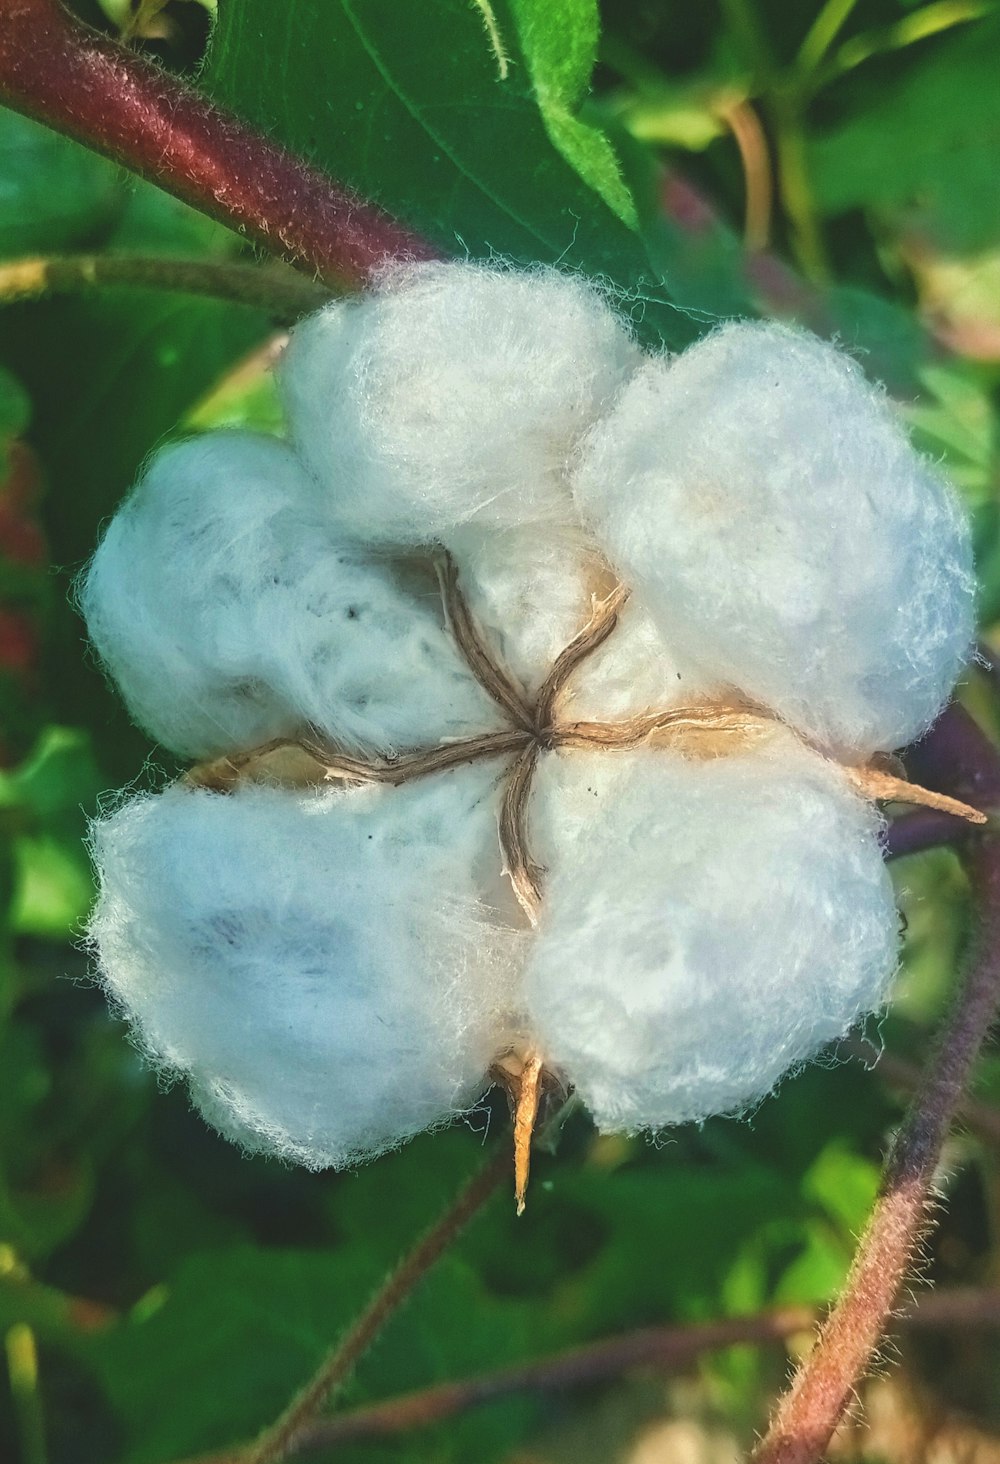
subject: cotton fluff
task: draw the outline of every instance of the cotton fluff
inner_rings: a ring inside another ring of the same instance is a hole
[[[851,790],[843,774],[785,735],[763,748],[710,761],[690,761],[661,749],[609,756],[589,753],[546,758],[534,796],[531,829],[547,869],[545,898],[525,972],[525,1001],[530,1020],[550,1063],[569,1074],[600,1129],[615,1132],[652,1129],[746,1109],[768,1093],[780,1077],[883,1003],[895,967],[897,926],[892,888],[879,851],[877,814]]]
[[[911,448],[882,393],[867,383],[855,361],[809,334],[781,326],[741,323],[724,326],[671,361],[652,359],[640,370],[586,443],[575,478],[575,497],[622,576],[637,588],[665,634],[712,678],[728,683],[850,761],[905,744],[924,731],[945,702],[971,646],[974,584],[968,528],[950,489]]]
[[[559,655],[591,617],[594,602],[614,588],[614,578],[589,535],[577,526],[552,525],[540,534],[535,526],[501,530],[485,534],[477,524],[455,531],[450,547],[459,571],[462,593],[492,652],[529,694],[537,692]]]
[[[947,697],[971,638],[972,582],[968,531],[947,488],[911,450],[886,401],[848,357],[800,332],[770,325],[727,325],[676,359],[643,356],[596,288],[552,270],[434,264],[392,269],[366,299],[335,304],[296,328],[281,370],[290,443],[219,433],[162,452],[109,528],[81,591],[92,637],[138,720],[170,747],[201,759],[314,729],[360,758],[435,747],[506,726],[449,633],[428,553],[448,553],[480,647],[531,695],[619,578],[630,593],[608,638],[573,670],[534,735],[535,772],[523,805],[509,799],[510,737],[491,760],[410,782],[329,793],[240,786],[228,797],[177,788],[126,804],[94,830],[102,890],[91,932],[105,982],[155,1063],[186,1078],[205,1118],[238,1142],[319,1167],[365,1159],[475,1102],[497,1056],[535,1051],[581,1093],[602,1130],[635,1132],[750,1108],[793,1068],[883,1003],[896,960],[896,916],[879,846],[880,821],[838,766],[902,744],[926,727]],[[700,760],[661,732],[637,751],[583,749],[587,726],[685,706],[697,713],[740,698],[757,703],[757,723],[702,737]],[[502,870],[522,846],[497,819],[521,806],[527,860],[541,870],[537,929],[531,930]]]
[[[334,304],[297,326],[279,370],[293,441],[314,474],[320,499],[335,525],[367,542],[409,545],[449,541],[455,527],[474,520],[486,531],[535,523],[562,523],[576,519],[566,478],[567,464],[580,436],[608,405],[641,358],[637,345],[595,286],[551,268],[521,272],[469,263],[429,263],[390,270],[374,293]]]
[[[265,1150],[314,1168],[342,1166],[376,1154],[469,1108],[482,1091],[488,1066],[512,1020],[519,943],[481,896],[495,863],[496,771],[467,768],[399,789],[380,787],[310,796],[251,786],[226,796],[174,787],[159,796],[137,798],[95,825],[93,845],[102,885],[91,933],[109,993],[133,1023],[140,1043],[161,1070],[189,1078],[193,1098],[211,1124],[249,1149]]]
[[[248,433],[220,432],[178,443],[157,454],[137,488],[112,520],[83,581],[80,599],[92,639],[138,722],[164,745],[183,755],[205,758],[314,728],[346,748],[385,753],[478,733],[497,725],[496,709],[472,678],[444,624],[439,588],[429,566],[394,564],[334,535],[316,510],[307,474],[284,442]]]

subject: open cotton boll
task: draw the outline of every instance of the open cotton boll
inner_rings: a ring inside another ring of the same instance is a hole
[[[728,682],[841,756],[856,760],[907,743],[929,726],[949,694],[972,642],[974,585],[968,527],[953,492],[912,449],[882,392],[868,384],[852,359],[807,333],[778,325],[727,324],[671,362],[652,361],[637,375],[586,444],[575,482],[577,498],[614,563],[639,591],[668,636],[712,678]]]
[[[497,726],[497,711],[469,672],[445,626],[439,590],[429,567],[422,575],[338,541],[316,510],[309,480],[294,453],[277,439],[222,431],[185,441],[160,451],[110,525],[85,577],[79,597],[92,639],[137,721],[163,744],[180,754],[201,758],[238,750],[314,728],[348,748],[388,753]]]
[[[892,890],[877,843],[878,818],[833,767],[780,731],[764,748],[711,761],[689,761],[663,750],[564,757],[532,810],[532,828],[548,869],[540,922],[525,971],[525,1002],[546,1061],[567,1073],[603,1131],[638,1131],[745,1110],[769,1093],[780,1077],[883,1003],[896,962],[896,921]],[[575,827],[572,841],[561,836],[567,816]]]
[[[314,474],[323,503],[337,525],[366,541],[409,545],[448,540],[454,527],[473,519],[493,528],[564,519],[574,511],[565,478],[567,460],[579,437],[611,399],[642,356],[596,286],[546,267],[521,272],[478,264],[450,262],[413,265],[388,271],[373,294],[333,304],[297,325],[279,368],[292,439]]]
[[[318,1168],[363,1160],[469,1108],[485,1086],[487,1066],[505,1041],[519,1001],[516,980],[520,940],[481,899],[481,874],[495,861],[496,778],[477,766],[397,789],[378,787],[308,796],[250,786],[226,796],[174,787],[160,796],[135,799],[92,828],[101,894],[89,930],[107,989],[132,1022],[140,1044],[162,1070],[189,1078],[193,1097],[216,1128],[247,1146]]]
[[[608,593],[614,582],[592,539],[577,526],[555,525],[540,533],[537,527],[489,531],[475,524],[456,531],[449,545],[459,571],[461,592],[492,651],[529,693],[537,692],[561,652],[586,624],[593,610],[594,597]]]

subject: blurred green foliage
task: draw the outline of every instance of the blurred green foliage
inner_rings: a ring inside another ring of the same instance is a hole
[[[402,7],[394,0],[221,0],[201,85],[449,249],[560,262],[609,277],[648,338],[678,346],[725,314],[765,311],[840,337],[896,395],[921,447],[948,466],[974,514],[986,637],[1000,618],[1000,505],[998,501],[1000,16],[993,4],[759,0],[697,5],[640,0],[452,0]],[[266,368],[275,322],[246,308],[150,291],[111,291],[5,307],[0,314],[0,828],[0,1333],[26,1322],[41,1348],[39,1404],[53,1464],[158,1464],[250,1434],[276,1413],[395,1259],[479,1161],[487,1125],[503,1132],[507,1114],[495,1094],[471,1127],[422,1138],[359,1174],[312,1176],[238,1154],[192,1117],[180,1092],[161,1093],[86,977],[79,936],[91,893],[84,820],[121,783],[158,787],[176,766],[135,731],[88,655],[70,583],[145,456],[167,435],[225,425],[282,426]],[[344,1402],[360,1403],[642,1325],[705,1319],[835,1296],[870,1204],[901,1096],[857,1061],[833,1058],[787,1082],[748,1124],[720,1121],[670,1135],[664,1145],[597,1137],[577,1114],[554,1157],[540,1156],[526,1216],[494,1202],[401,1313],[360,1368]],[[246,252],[242,240],[30,123],[0,112],[0,257],[78,249],[226,257]],[[879,1037],[897,1054],[919,1060],[952,989],[971,920],[967,884],[955,855],[939,851],[896,867],[907,935],[899,998]],[[525,1395],[388,1445],[358,1445],[337,1458],[445,1461],[556,1457],[569,1404]],[[939,1279],[973,1284],[997,1275],[995,1163],[965,1138],[951,1152],[951,1208],[929,1264]],[[707,1404],[741,1443],[759,1426],[785,1366],[777,1349],[733,1348],[690,1369]],[[977,1337],[956,1369],[946,1340],[934,1355],[934,1376],[989,1426],[1000,1427],[994,1344]],[[147,44],[179,68],[193,61],[177,1],[146,8]],[[39,1464],[8,1381],[0,1376],[0,1458]],[[618,1394],[611,1384],[575,1404],[587,1419]],[[1000,1062],[984,1063],[982,1094],[1000,1099]],[[127,7],[103,5],[115,25],[128,24]]]

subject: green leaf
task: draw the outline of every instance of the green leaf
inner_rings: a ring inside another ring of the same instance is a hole
[[[38,251],[52,252],[87,243],[107,228],[121,205],[122,197],[119,169],[113,164],[47,128],[6,109],[0,107],[0,258]]]
[[[249,1437],[279,1412],[354,1318],[384,1274],[384,1266],[362,1248],[315,1251],[268,1250],[239,1246],[194,1256],[123,1325],[88,1344],[85,1354],[99,1375],[123,1421],[127,1440],[125,1464],[149,1464]],[[451,1255],[440,1262],[404,1310],[393,1317],[373,1351],[364,1358],[349,1392],[349,1402],[384,1396],[521,1357],[533,1349],[528,1313],[520,1303],[489,1297],[467,1265]],[[434,1450],[435,1460],[483,1458],[517,1441],[518,1409],[505,1406],[505,1419],[469,1419],[465,1430],[449,1430],[449,1448]]]
[[[600,27],[596,0],[562,0],[558,5],[549,0],[510,0],[519,38],[529,69],[535,94],[551,143],[629,228],[637,228],[636,210],[610,139],[598,128],[580,119],[578,111],[586,98],[595,61]]]
[[[1000,229],[1000,192],[996,185],[996,162],[1000,136],[1000,90],[996,83],[1000,54],[1000,15],[995,14],[965,26],[931,48],[894,83],[880,86],[877,96],[863,90],[863,106],[840,125],[813,139],[809,149],[809,166],[817,205],[829,215],[855,208],[916,211],[939,243],[964,252],[994,244]]]
[[[77,932],[93,898],[93,881],[82,839],[85,829],[84,810],[92,807],[101,784],[88,737],[79,731],[52,726],[43,733],[29,759],[15,771],[0,771],[0,806],[18,829],[12,843],[15,877],[9,915],[11,931],[61,940]]]
[[[14,376],[0,367],[0,451],[6,441],[21,434],[25,429],[30,419],[30,402],[26,392]]]
[[[487,7],[468,0],[427,0],[419,5],[399,5],[396,0],[337,0],[320,7],[307,0],[228,0],[221,9],[202,82],[215,97],[367,198],[373,199],[448,252],[509,256],[521,262],[556,261],[614,281],[644,301],[643,332],[675,346],[692,337],[691,326],[668,302],[641,240],[625,221],[634,213],[611,146],[601,133],[580,120],[576,105],[588,81],[596,40],[596,8],[587,0],[556,6],[540,0],[501,0]]]

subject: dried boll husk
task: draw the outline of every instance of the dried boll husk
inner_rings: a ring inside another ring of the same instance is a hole
[[[701,761],[654,749],[632,753],[548,755],[540,767],[529,818],[534,844],[547,867],[545,895],[525,971],[525,1001],[531,1026],[549,1063],[569,1076],[601,1129],[611,1132],[653,1131],[716,1114],[743,1113],[768,1094],[778,1081],[885,1002],[896,964],[897,927],[893,891],[879,849],[880,817],[852,789],[841,772],[782,732],[744,753]]]
[[[574,482],[577,501],[618,570],[640,595],[664,633],[706,676],[737,688],[845,760],[862,761],[876,750],[901,747],[925,731],[947,698],[969,653],[973,632],[974,579],[969,528],[952,490],[913,450],[882,392],[869,384],[852,358],[805,332],[771,324],[727,324],[671,361],[653,358],[637,373],[611,412],[596,425],[581,455]]]
[[[447,630],[432,566],[397,565],[335,537],[314,506],[307,474],[286,443],[249,433],[219,431],[169,447],[158,453],[109,526],[80,586],[80,602],[95,646],[138,723],[172,751],[199,759],[236,751],[310,728],[347,748],[391,753],[496,727],[497,710],[470,676]]]
[[[227,796],[175,787],[159,796],[136,798],[93,826],[93,846],[101,893],[91,924],[91,939],[109,996],[130,1020],[138,1045],[165,1075],[188,1078],[193,1099],[212,1125],[242,1145],[314,1168],[350,1166],[468,1110],[484,1089],[490,1062],[515,1029],[520,935],[503,924],[508,896],[499,886],[495,844],[496,771],[479,766],[397,789],[374,787],[321,794],[247,786]]]
[[[568,461],[582,433],[608,405],[642,358],[624,323],[593,284],[550,268],[519,271],[470,263],[429,263],[389,269],[376,290],[358,299],[336,302],[296,327],[279,371],[293,442],[314,475],[319,500],[337,528],[370,543],[413,545],[450,541],[455,528],[474,521],[486,531],[532,524],[563,524],[577,519],[566,477]]]

